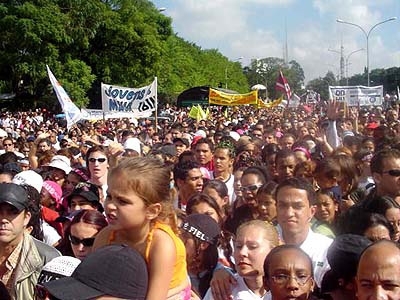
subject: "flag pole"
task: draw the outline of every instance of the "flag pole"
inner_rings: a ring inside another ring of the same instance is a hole
[[[155,92],[155,131],[157,134],[158,130],[158,118],[157,114],[158,116],[157,110],[158,112],[158,86],[157,77],[155,77],[155,83],[156,87]]]
[[[398,85],[397,88],[397,95],[398,99],[396,100],[400,101],[400,90]]]

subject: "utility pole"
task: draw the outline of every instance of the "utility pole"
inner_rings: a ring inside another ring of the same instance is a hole
[[[344,54],[343,37],[341,40],[340,61],[340,79],[346,78],[345,77],[345,61]]]
[[[287,22],[285,17],[285,45],[284,56],[285,54],[284,59],[285,63],[287,66],[289,61],[288,58],[288,43],[287,26]]]

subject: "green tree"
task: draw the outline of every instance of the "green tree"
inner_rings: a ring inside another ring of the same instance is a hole
[[[295,61],[291,61],[286,65],[283,59],[274,57],[265,58],[252,61],[249,67],[245,68],[245,73],[249,82],[250,86],[257,84],[262,84],[267,86],[269,98],[273,99],[277,98],[281,94],[275,91],[275,84],[279,74],[279,71],[281,71],[287,80],[292,91],[296,91],[300,90],[302,85],[304,81],[304,72],[300,65]]]
[[[83,60],[78,62],[79,58],[75,55],[82,53],[96,29],[100,12],[103,6],[101,2],[93,0],[81,1],[64,1],[60,7],[57,1],[44,0],[40,1],[10,1],[0,4],[0,32],[2,39],[0,46],[0,79],[4,84],[4,89],[9,92],[16,92],[16,100],[21,106],[16,107],[30,106],[31,101],[44,97],[48,97],[51,92],[46,70],[46,63],[61,74],[65,73],[64,69],[78,63],[82,69],[81,73],[82,77],[75,77],[64,83],[75,86],[73,93],[76,102],[85,104],[88,100],[86,96],[87,87],[93,80],[94,76],[85,70],[90,70]],[[83,4],[78,6],[79,2]]]
[[[299,91],[304,83],[305,76],[302,68],[299,63],[294,60],[293,60],[289,62],[289,68],[287,78],[290,83],[290,86],[293,91]]]
[[[386,69],[385,87],[387,91],[393,93],[397,93],[397,87],[400,87],[400,67],[394,67]]]
[[[316,92],[320,94],[322,100],[326,100],[329,99],[329,86],[333,86],[337,85],[337,80],[336,82],[335,76],[332,71],[328,71],[326,75],[322,78],[320,77],[316,79],[310,80],[306,86],[306,89],[315,91]]]
[[[92,106],[100,107],[100,82],[123,86],[135,87],[147,85],[157,76],[159,83],[159,94],[162,99],[173,100],[179,93],[188,88],[199,85],[218,86],[220,82],[225,82],[225,70],[227,70],[229,88],[242,92],[248,92],[248,83],[238,62],[231,62],[216,49],[205,50],[193,43],[188,42],[173,33],[170,18],[163,15],[150,1],[144,0],[34,0],[22,1],[11,0],[0,3],[0,31],[2,38],[0,45],[0,92],[14,92],[17,96],[18,107],[32,107],[29,103],[33,102],[42,104],[49,100],[48,106],[57,103],[46,72],[46,63],[50,67],[73,101],[80,106],[86,106],[90,99]]]
[[[158,73],[160,88],[160,94],[166,99],[171,100],[183,91],[189,88],[197,86],[206,86],[217,87],[221,82],[225,88],[225,70],[227,70],[228,84],[228,88],[240,92],[248,92],[248,87],[247,80],[243,73],[240,63],[236,62],[231,62],[216,49],[209,49],[203,50],[198,46],[183,39],[173,34],[167,41],[161,67]]]

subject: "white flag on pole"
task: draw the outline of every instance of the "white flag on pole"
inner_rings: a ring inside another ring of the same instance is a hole
[[[67,128],[69,129],[77,122],[82,119],[82,114],[79,108],[73,103],[68,95],[64,89],[57,80],[51,71],[48,65],[46,65],[48,74],[52,85],[66,118],[67,122]]]
[[[292,97],[289,102],[288,105],[289,108],[297,108],[300,104],[300,100],[301,100],[299,96],[297,94],[293,93],[292,92]]]

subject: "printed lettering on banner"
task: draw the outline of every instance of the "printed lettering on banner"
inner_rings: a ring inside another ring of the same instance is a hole
[[[383,86],[368,87],[364,86],[329,86],[330,99],[340,102],[346,102],[348,106],[378,106],[382,105],[383,97]]]
[[[105,84],[101,83],[102,107],[104,112],[121,113],[129,113],[134,116],[141,117],[156,110],[157,104],[157,82],[155,79],[153,83],[147,86],[139,88],[133,88],[123,87]]]

